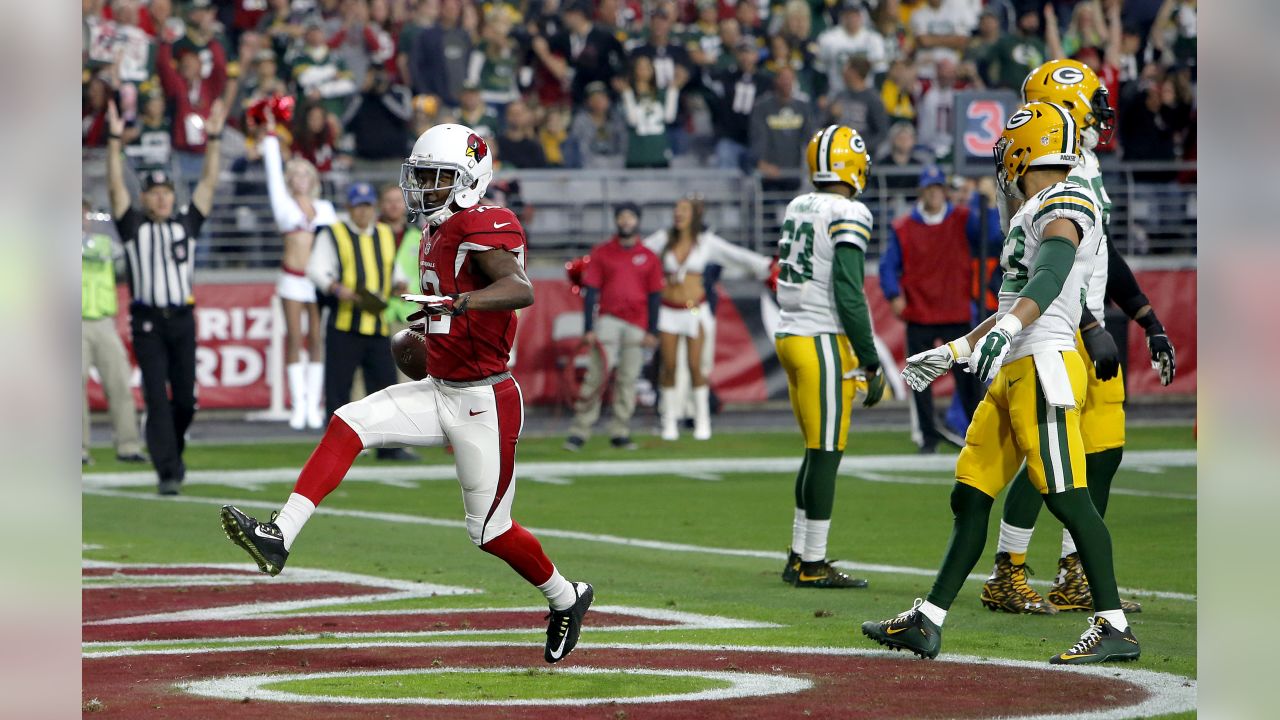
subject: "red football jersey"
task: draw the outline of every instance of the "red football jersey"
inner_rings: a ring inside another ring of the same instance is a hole
[[[491,205],[476,205],[453,215],[435,229],[429,229],[420,250],[421,286],[425,294],[446,295],[479,290],[489,285],[490,281],[470,258],[470,254],[496,249],[505,249],[515,254],[521,265],[525,264],[525,235],[519,220],[509,209]],[[428,321],[427,358],[428,375],[436,378],[457,381],[475,381],[506,371],[517,328],[515,311],[468,311],[461,315],[433,317]]]

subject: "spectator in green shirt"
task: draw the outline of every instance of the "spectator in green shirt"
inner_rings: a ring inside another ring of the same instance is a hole
[[[91,207],[86,199],[82,205],[82,382],[87,384],[91,368],[96,368],[109,405],[117,458],[123,462],[140,463],[148,461],[141,451],[141,442],[134,398],[130,386],[131,367],[115,323],[117,311],[117,290],[111,237],[90,231]],[[87,392],[83,404],[82,464],[89,464],[90,417]]]
[[[988,85],[992,87],[1002,87],[1017,91],[1029,72],[1044,62],[1047,56],[1046,44],[1039,36],[1041,17],[1036,9],[1027,9],[1018,16],[1016,31],[1007,34],[999,40],[991,50],[991,55],[988,60]],[[1053,12],[1051,4],[1046,12]]]
[[[625,167],[630,168],[664,168],[669,166],[671,147],[667,132],[668,125],[674,122],[677,114],[679,90],[687,76],[677,72],[674,82],[662,90],[658,90],[652,61],[647,55],[638,55],[633,58],[630,76],[621,91],[624,120],[628,129],[628,137]]]

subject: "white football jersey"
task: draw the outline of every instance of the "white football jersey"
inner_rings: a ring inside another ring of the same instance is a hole
[[[832,193],[812,192],[793,199],[787,207],[779,243],[779,276],[777,291],[780,314],[777,333],[806,336],[822,334],[845,334],[837,315],[832,278],[833,264],[836,246],[843,243],[853,244],[865,253],[873,224],[872,214],[861,202]]]
[[[1101,250],[1097,256],[1090,282],[1086,306],[1095,319],[1105,325],[1104,317],[1108,274],[1108,239],[1104,232],[1109,223],[1109,215],[1112,204],[1104,186],[1098,158],[1094,151],[1081,148],[1081,163],[1068,175],[1068,180],[1090,189],[1101,203],[1101,215],[1103,235]]]
[[[1042,350],[1073,350],[1076,346],[1075,336],[1099,256],[1104,252],[1101,219],[1101,203],[1093,193],[1084,186],[1068,180],[1052,185],[1028,199],[1014,216],[1002,251],[1001,260],[1004,276],[999,295],[1000,312],[1009,311],[1028,281],[1044,239],[1044,230],[1052,220],[1063,218],[1075,221],[1082,234],[1073,265],[1060,293],[1038,319],[1013,338],[1006,363]]]

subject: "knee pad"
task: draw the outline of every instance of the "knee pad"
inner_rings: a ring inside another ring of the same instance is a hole
[[[978,489],[964,483],[957,482],[954,486],[950,496],[950,505],[955,517],[960,517],[965,514],[975,512],[988,514],[995,499]]]
[[[509,519],[501,523],[490,521],[486,527],[484,518],[467,516],[466,521],[467,531],[470,538],[475,545],[483,548],[484,543],[490,542],[508,531],[512,525],[512,521]]]

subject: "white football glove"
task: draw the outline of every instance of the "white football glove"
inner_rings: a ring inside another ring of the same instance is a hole
[[[949,371],[956,362],[965,362],[970,354],[969,342],[962,337],[950,343],[917,354],[907,358],[907,363],[902,373],[903,381],[916,392],[922,391],[939,377]]]
[[[1012,338],[1022,330],[1022,321],[1010,314],[1005,314],[990,331],[979,340],[966,370],[974,374],[985,384],[990,383],[998,372],[1011,347]]]

